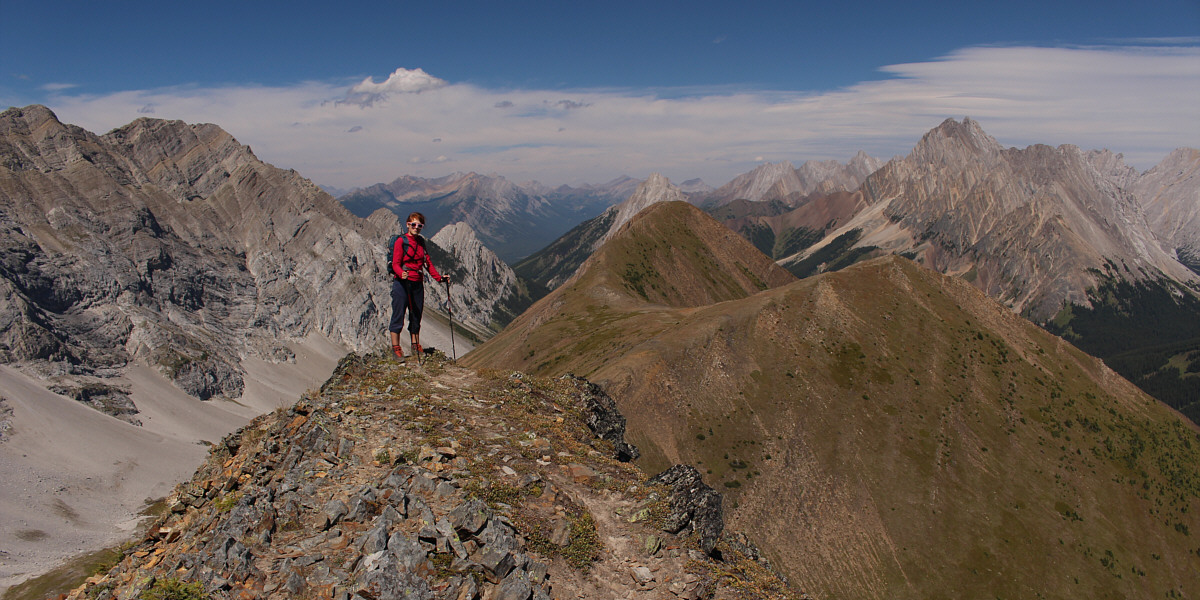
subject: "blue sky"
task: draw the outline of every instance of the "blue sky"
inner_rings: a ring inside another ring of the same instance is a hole
[[[64,120],[100,133],[143,116],[218,123],[275,165],[295,169],[319,183],[349,188],[410,174],[429,176],[471,170],[551,183],[604,181],[622,174],[643,177],[656,170],[677,181],[698,176],[717,186],[762,161],[846,160],[859,148],[884,159],[907,152],[923,133],[946,118],[972,117],[1003,144],[1067,143],[1122,152],[1135,167],[1148,168],[1177,146],[1200,146],[1200,4],[1197,0],[871,3],[823,2],[299,2],[113,3],[3,0],[0,27],[0,105],[47,104]]]

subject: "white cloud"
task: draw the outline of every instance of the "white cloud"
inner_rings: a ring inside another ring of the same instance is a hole
[[[447,82],[430,75],[420,68],[411,70],[403,68],[398,68],[384,81],[380,83],[375,83],[372,77],[368,77],[348,91],[346,96],[341,102],[367,107],[387,99],[390,94],[400,94],[419,93],[439,88],[445,86]]]
[[[1200,145],[1200,51],[1196,46],[1111,46],[1083,48],[982,47],[962,49],[938,60],[887,66],[881,70],[888,78],[824,92],[696,91],[666,98],[646,90],[573,90],[537,90],[494,90],[443,81],[418,69],[399,69],[383,82],[306,82],[287,87],[174,88],[123,92],[101,96],[58,93],[47,103],[64,120],[101,133],[136,119],[141,107],[152,106],[160,118],[217,123],[274,165],[296,169],[319,183],[346,188],[391,180],[401,175],[442,176],[451,161],[457,170],[500,173],[515,180],[537,179],[547,183],[607,181],[620,174],[642,177],[657,170],[680,182],[698,176],[717,186],[763,161],[846,160],[860,149],[883,159],[908,152],[925,132],[947,118],[971,116],[1004,145],[1067,144],[1121,151],[1135,167],[1147,169],[1176,147]]]
[[[40,86],[40,89],[51,92],[59,92],[78,87],[78,84],[66,83],[48,83]],[[22,77],[27,79],[26,75]]]

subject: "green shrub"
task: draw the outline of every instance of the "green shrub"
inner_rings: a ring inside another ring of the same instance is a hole
[[[204,592],[202,584],[198,582],[186,583],[174,578],[157,580],[147,589],[138,596],[139,600],[210,600],[210,596]]]

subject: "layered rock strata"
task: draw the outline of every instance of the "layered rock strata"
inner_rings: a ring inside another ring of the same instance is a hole
[[[381,249],[389,226],[358,220],[332,198],[296,172],[269,166],[219,127],[144,118],[100,136],[61,122],[45,107],[33,106],[0,113],[0,245],[6,247],[0,265],[0,361],[31,365],[44,375],[103,376],[118,372],[135,360],[150,363],[193,397],[238,397],[245,387],[241,358],[292,361],[291,352],[283,342],[316,334],[349,348],[366,349],[379,341],[390,303]]]

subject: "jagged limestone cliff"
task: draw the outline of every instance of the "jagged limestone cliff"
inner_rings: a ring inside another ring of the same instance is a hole
[[[299,174],[266,165],[219,127],[143,118],[101,136],[59,122],[47,108],[35,106],[0,113],[0,244],[6,248],[0,264],[0,361],[42,364],[44,372],[100,376],[139,361],[154,365],[185,391],[200,398],[240,396],[245,384],[241,359],[293,360],[285,342],[316,333],[348,348],[365,349],[377,343],[386,322],[389,300],[381,247],[387,231],[354,217],[333,199]]]
[[[860,189],[868,206],[807,251],[780,262],[794,271],[832,270],[849,262],[838,260],[882,252],[906,255],[939,272],[964,276],[989,295],[1037,321],[1049,320],[1067,303],[1091,305],[1086,291],[1100,282],[1096,274],[1112,264],[1131,281],[1164,278],[1190,285],[1200,285],[1200,279],[1161,247],[1134,195],[1116,182],[1078,147],[1034,145],[1024,149],[1004,148],[971,119],[949,120],[927,133],[908,156],[890,161],[866,179]]]

